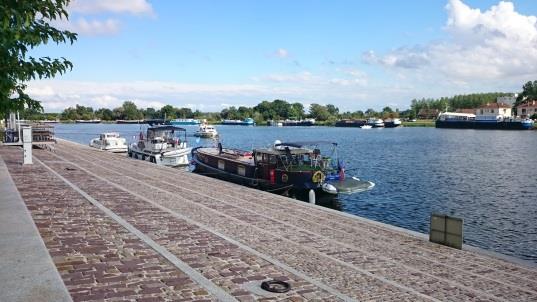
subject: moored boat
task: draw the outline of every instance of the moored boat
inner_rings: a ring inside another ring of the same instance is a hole
[[[127,152],[128,146],[125,138],[121,137],[119,133],[113,132],[104,133],[100,134],[99,138],[95,138],[90,141],[89,146],[95,148],[102,150],[116,153],[120,153]]]
[[[530,119],[523,119],[498,115],[479,115],[463,113],[445,112],[440,114],[435,123],[435,128],[475,129],[509,130],[526,130],[533,129],[535,123]]]
[[[366,120],[344,119],[342,120],[340,120],[335,123],[335,127],[356,127],[360,128],[368,123],[367,122]]]
[[[369,118],[367,121],[367,125],[369,125],[373,127],[374,128],[380,128],[385,127],[384,121],[382,119],[378,118]]]
[[[398,118],[389,118],[384,121],[384,126],[387,128],[395,128],[401,126],[402,124],[401,120]]]
[[[222,120],[221,124],[226,125],[234,125],[249,126],[253,126],[255,125],[255,121],[251,118],[247,118],[243,120],[238,120],[226,119]]]
[[[144,120],[116,120],[116,124],[140,124],[144,123]]]
[[[311,118],[310,119],[298,120],[287,120],[283,121],[283,126],[314,126],[316,121],[315,119]]]
[[[319,144],[326,144],[326,142],[284,143],[276,141],[272,147],[255,149],[251,151],[223,148],[219,142],[218,147],[197,147],[192,150],[192,161],[195,167],[194,172],[214,176],[233,182],[271,192],[291,195],[298,195],[312,191],[318,194],[338,195],[338,193],[369,189],[373,184],[369,182],[365,182],[353,177],[345,177],[345,170],[337,158],[336,143],[329,143],[336,157],[324,156],[315,146]]]
[[[169,125],[155,126],[148,128],[145,137],[142,131],[140,132],[137,142],[130,145],[128,151],[128,156],[136,159],[147,160],[158,165],[171,166],[169,167],[186,166],[189,164],[188,158],[191,148],[187,147],[186,130],[179,127]]]
[[[217,137],[218,135],[218,133],[215,127],[211,125],[207,124],[203,123],[205,124],[201,124],[198,130],[194,135],[198,137],[205,138],[210,138]]]
[[[188,119],[175,119],[168,121],[168,124],[173,125],[198,125],[202,122],[200,120],[191,118],[186,118]]]
[[[93,119],[89,120],[75,120],[75,123],[88,124],[97,124],[101,123],[101,120],[99,119]]]

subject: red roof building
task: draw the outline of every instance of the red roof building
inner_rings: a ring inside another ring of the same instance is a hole
[[[517,106],[517,114],[522,118],[530,118],[532,115],[537,114],[537,101],[533,100],[534,101],[528,101],[524,103]]]

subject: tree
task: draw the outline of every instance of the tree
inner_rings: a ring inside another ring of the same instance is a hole
[[[114,109],[115,114],[117,119],[132,120],[138,120],[143,118],[143,114],[142,113],[137,107],[134,102],[130,101],[125,101],[120,108],[118,108]]]
[[[311,104],[310,107],[309,112],[311,117],[315,119],[320,121],[324,121],[329,120],[331,116],[329,112],[325,106],[317,104]]]
[[[95,116],[101,120],[110,121],[114,119],[114,116],[113,111],[107,108],[101,108],[95,111]]]
[[[366,110],[365,113],[366,116],[371,117],[375,116],[377,114],[375,110],[370,108]]]
[[[326,108],[329,113],[333,116],[337,116],[339,113],[339,108],[338,108],[331,104],[327,104],[329,105],[326,105]]]
[[[177,117],[176,114],[175,109],[173,106],[169,105],[166,105],[162,107],[160,111],[161,113],[161,117],[164,118],[169,119],[173,119]]]
[[[48,22],[59,19],[68,18],[68,14],[66,10],[69,0],[26,0],[22,1],[0,1],[0,21],[1,25],[0,44],[0,115],[13,111],[21,111],[25,108],[41,110],[42,106],[38,101],[31,98],[25,91],[27,82],[33,79],[51,78],[72,69],[72,63],[64,58],[58,59],[52,59],[48,57],[35,58],[28,55],[28,51],[42,44],[46,44],[51,41],[57,44],[69,42],[72,44],[77,38],[77,34],[64,30],[59,30],[51,26]]]
[[[290,117],[295,119],[300,120],[304,117],[304,107],[302,103],[294,102],[296,103],[291,104],[291,109],[289,115]]]
[[[518,96],[514,105],[515,107],[522,103],[526,100],[536,100],[537,98],[537,80],[533,81],[533,82],[529,81],[525,84],[522,86],[523,90]]]

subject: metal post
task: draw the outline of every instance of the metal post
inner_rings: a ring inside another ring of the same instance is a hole
[[[22,139],[21,135],[21,131],[20,116],[18,110],[17,112],[17,124],[18,138],[18,142],[20,143]]]
[[[309,192],[308,197],[309,203],[313,204],[317,203],[316,202],[315,198],[316,199],[314,190],[310,189]]]
[[[30,164],[32,164],[32,131],[31,126],[23,126],[22,129],[23,137],[22,135],[23,147],[23,165]]]

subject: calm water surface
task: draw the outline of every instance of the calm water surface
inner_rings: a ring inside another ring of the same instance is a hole
[[[464,218],[465,243],[494,251],[537,262],[537,131],[508,131],[419,128],[372,129],[317,127],[261,127],[217,126],[224,146],[248,149],[270,145],[276,139],[284,141],[329,140],[339,143],[339,154],[346,162],[347,169],[360,178],[374,182],[376,186],[370,191],[341,196],[334,205],[342,211],[424,233],[428,233],[430,213],[436,212]],[[85,144],[92,138],[105,131],[116,131],[131,140],[140,130],[140,125],[98,124],[94,125],[72,124],[61,124],[56,126],[56,136]],[[190,137],[190,145],[211,145],[210,141],[200,140]],[[192,135],[198,128],[187,125],[188,134]]]

